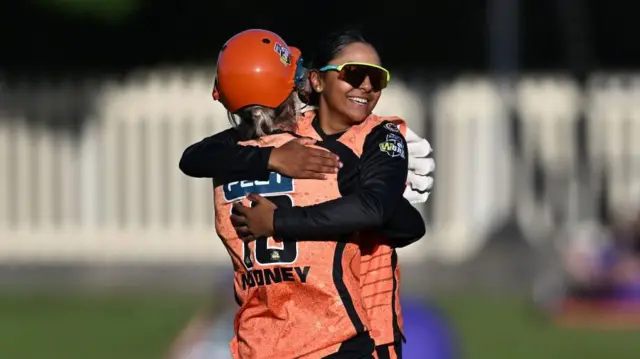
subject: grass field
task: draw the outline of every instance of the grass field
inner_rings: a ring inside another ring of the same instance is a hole
[[[159,359],[171,339],[190,316],[207,299],[199,296],[135,295],[50,295],[2,294],[0,298],[0,359]],[[611,332],[573,331],[556,329],[534,314],[525,302],[516,298],[454,295],[437,299],[437,303],[449,316],[460,336],[464,358],[480,359],[640,359],[640,332]]]

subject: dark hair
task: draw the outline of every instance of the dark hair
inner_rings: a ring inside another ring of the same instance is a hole
[[[340,54],[343,49],[351,44],[358,43],[370,44],[358,29],[353,27],[350,27],[329,33],[323,40],[321,40],[308,66],[309,70],[318,69],[325,66]],[[308,97],[308,102],[310,105],[319,106],[319,94],[310,89],[310,93],[306,96],[305,101]]]
[[[345,47],[354,43],[362,43],[369,44],[369,43],[358,29],[352,28],[348,28],[332,32],[321,41],[316,49],[309,66],[310,69],[318,69],[328,64],[332,60],[340,54],[340,53]]]

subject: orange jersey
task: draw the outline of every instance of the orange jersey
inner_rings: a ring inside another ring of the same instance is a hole
[[[306,180],[292,179],[272,172],[268,180],[232,182],[216,187],[214,193],[217,232],[228,250],[234,267],[235,289],[240,305],[235,322],[235,336],[231,344],[233,357],[245,359],[280,358],[320,358],[341,352],[346,347],[351,350],[354,344],[364,343],[358,347],[368,347],[369,353],[374,349],[367,333],[368,323],[363,301],[360,297],[360,250],[357,244],[332,241],[279,241],[272,238],[260,238],[250,243],[245,243],[239,239],[230,221],[232,204],[237,201],[246,201],[245,196],[250,193],[258,193],[268,198],[279,207],[298,206],[307,206],[341,197],[336,174],[325,180]],[[263,137],[259,140],[239,143],[243,145],[278,147],[294,138],[291,134],[282,133]]]
[[[361,294],[370,324],[370,333],[377,346],[385,345],[403,340],[403,321],[399,297],[400,291],[401,274],[397,259],[397,254],[389,239],[381,235],[369,231],[365,231],[359,234],[363,238],[359,241],[361,248]],[[362,154],[365,137],[372,129],[385,121],[389,121],[396,125],[403,135],[406,131],[406,124],[402,119],[395,117],[384,117],[371,114],[363,123],[352,127],[336,140],[351,148],[358,157]],[[297,133],[302,136],[323,140],[318,125],[315,121],[315,112],[307,112],[299,119]]]
[[[389,239],[372,236],[367,236],[370,244],[361,243],[362,254],[361,259],[361,293],[370,321],[370,333],[375,342],[376,346],[385,345],[403,340],[403,326],[400,302],[400,289],[401,275],[396,250],[389,244]]]
[[[396,341],[395,343],[389,344],[380,345],[376,346],[375,351],[373,355],[373,359],[402,359],[402,341]]]

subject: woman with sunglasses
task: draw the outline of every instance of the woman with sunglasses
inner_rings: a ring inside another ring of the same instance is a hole
[[[234,269],[234,289],[239,307],[235,320],[235,336],[231,343],[231,351],[234,358],[259,359],[276,358],[371,358],[375,345],[368,331],[368,320],[360,293],[360,268],[352,264],[360,262],[360,248],[356,238],[349,236],[339,238],[328,231],[308,242],[305,235],[289,239],[267,236],[248,242],[240,240],[232,224],[235,211],[243,202],[256,201],[251,194],[260,193],[284,208],[295,205],[308,206],[339,198],[354,190],[349,174],[357,169],[354,164],[346,163],[344,167],[324,180],[300,180],[287,178],[277,173],[270,173],[266,179],[222,182],[214,180],[214,198],[216,231],[229,253]],[[244,145],[277,147],[297,137],[291,131],[297,127],[293,86],[296,81],[296,67],[286,43],[276,34],[262,30],[247,30],[231,38],[220,51],[214,95],[237,121],[235,127]],[[418,239],[424,232],[424,224],[416,210],[406,201],[398,205],[398,213],[410,221],[398,227],[408,233],[407,243]],[[347,147],[333,146],[336,151],[348,151]],[[326,149],[330,146],[317,143]]]
[[[368,117],[379,97],[379,93],[389,80],[389,73],[374,62],[378,61],[376,54],[373,59],[371,51],[367,54],[366,50],[371,50],[368,44],[362,42],[361,38],[357,37],[355,42],[352,34],[346,33],[338,41],[337,46],[347,47],[348,45],[355,44],[357,52],[363,48],[358,45],[365,45],[365,51],[359,51],[361,57],[356,61],[340,64],[329,64],[311,76],[311,82],[316,90],[322,86],[317,75],[333,72],[339,75],[339,81],[356,83],[359,76],[363,80],[358,88],[352,86],[344,100],[352,101],[357,107],[334,107],[339,111],[335,117],[341,120],[340,122],[330,122],[324,126],[320,125],[321,119],[311,121],[311,117],[307,116],[308,124],[307,128],[315,132],[316,137],[321,136],[325,142],[336,141],[341,135],[355,124],[361,123]],[[358,202],[362,202],[362,198],[354,198],[350,200],[336,200],[334,205],[330,205],[330,211],[336,214],[352,211],[351,216],[340,215],[338,220],[323,224],[315,223],[313,227],[320,227],[310,231],[319,236],[334,234],[343,234],[385,223],[392,228],[393,222],[401,228],[403,224],[407,224],[400,215],[396,220],[381,212],[395,205],[388,200],[381,209],[367,208],[362,214],[358,216],[357,206]],[[393,308],[397,303],[397,283],[394,276],[396,258],[394,252],[390,249],[380,253],[380,236],[371,235],[367,237],[369,246],[364,252],[370,254],[371,259],[378,257],[367,266],[371,268],[374,264],[378,266],[386,266],[388,278],[377,276],[378,283],[362,283],[368,287],[371,294],[372,306],[387,306],[386,316],[380,318],[381,322],[389,323],[389,332],[394,330],[394,312]],[[385,123],[380,119],[369,120],[374,123],[371,127],[378,127],[384,131],[379,131],[383,136],[385,141],[374,143],[375,153],[382,153],[384,157],[392,158],[397,157],[394,163],[402,165],[405,155],[403,139],[398,136],[397,128],[390,123]],[[395,191],[397,197],[401,197],[404,186],[404,178],[397,179],[398,172],[406,173],[406,167],[401,171],[391,171],[387,174],[389,181],[399,183]],[[385,190],[384,175],[364,176],[373,181],[382,179],[382,186],[378,186],[378,195]],[[269,208],[269,201],[256,198],[256,209]],[[320,114],[325,107],[322,96],[314,95],[313,97],[320,109]],[[341,201],[346,203],[349,209],[341,211]],[[366,279],[372,279],[375,273],[364,273]],[[376,290],[383,292],[384,298],[376,297]],[[321,215],[328,210],[315,211],[315,216]],[[222,177],[228,177],[234,175],[227,170]],[[310,209],[308,219],[314,218],[314,211]],[[239,231],[243,230],[242,226],[243,220],[239,218]],[[353,55],[353,50],[345,49],[344,53]],[[379,169],[384,169],[383,163],[375,163]],[[304,230],[304,221],[301,221],[302,228],[294,229],[294,231]],[[400,142],[394,144],[386,140],[390,138]],[[372,333],[382,331],[372,326]],[[363,106],[364,101],[370,102],[370,106]],[[394,237],[393,229],[388,235]],[[379,145],[388,145],[384,150]],[[363,186],[363,191],[367,189],[366,182]],[[372,79],[377,85],[370,85]],[[334,48],[329,51],[341,52]],[[335,91],[325,93],[334,95]],[[246,213],[249,217],[253,217],[251,213]],[[379,241],[372,244],[372,239]],[[334,106],[335,101],[329,103]],[[260,218],[259,214],[253,218]],[[395,232],[396,236],[402,232]],[[362,156],[368,156],[364,152]],[[282,227],[286,230],[286,224]],[[388,244],[386,248],[392,248]],[[382,314],[379,310],[376,314]],[[389,213],[394,212],[392,208]],[[346,105],[351,106],[351,102]],[[366,111],[361,111],[363,107]],[[251,221],[247,221],[249,226]],[[259,233],[254,230],[254,234]]]
[[[340,140],[344,136],[350,136],[369,122],[381,121],[372,112],[391,77],[388,71],[381,66],[379,57],[374,47],[357,32],[348,31],[331,35],[321,45],[313,59],[309,77],[312,92],[310,99],[317,109],[315,116],[305,116],[309,126],[299,119],[297,132],[326,142]],[[351,211],[345,211],[337,207],[338,201],[316,205],[314,211],[302,208],[290,208],[276,209],[274,205],[260,202],[255,207],[242,209],[243,219],[237,222],[237,231],[250,234],[247,238],[276,235],[296,238],[306,231],[323,231],[322,226],[327,226],[340,221],[340,217],[347,215],[357,216],[358,211],[373,219],[370,223],[374,223],[377,218],[388,219],[393,209],[393,196],[403,192],[392,171],[400,171],[400,162],[392,161],[402,156],[401,150],[389,145],[385,139],[396,139],[400,132],[397,127],[388,122],[372,130],[364,141],[362,156],[364,171],[372,157],[379,157],[380,163],[389,167],[389,172],[382,170],[361,176],[360,193],[341,199],[345,202],[351,201]],[[400,273],[394,241],[388,238],[374,236],[375,240],[362,242],[361,288],[371,326],[371,334],[376,343],[376,355],[381,358],[400,358],[403,337],[399,293]],[[367,143],[369,138],[381,141],[373,146]],[[312,128],[316,133],[305,132],[305,128]],[[324,210],[323,216],[317,215],[318,219],[313,216]],[[377,138],[376,131],[382,135]]]
[[[263,178],[271,170],[293,178],[306,179],[324,179],[325,175],[337,172],[341,165],[339,157],[334,154],[307,146],[314,143],[307,138],[292,141],[278,148],[250,146],[237,146],[239,139],[238,130],[234,127],[215,134],[189,146],[184,152],[179,163],[180,170],[187,176],[198,178],[213,178],[225,181],[233,181],[248,177]],[[407,126],[406,131],[409,161],[408,184],[403,196],[412,203],[417,204],[426,202],[430,194],[434,182],[431,174],[435,168],[435,161],[431,158],[432,148],[426,139],[420,137]],[[290,46],[293,61],[298,68],[296,91],[300,97],[310,102],[308,97],[312,96],[311,102],[317,105],[318,97],[313,95],[308,81],[300,81],[307,76],[307,71],[302,65],[302,55],[299,49]],[[305,103],[300,110],[307,115],[314,113],[315,107]],[[332,70],[340,72],[349,68],[330,65],[320,70],[324,72]],[[356,72],[349,76],[348,80],[357,82],[357,76],[362,76]],[[380,68],[386,75],[386,82],[390,81],[390,74],[386,69]],[[379,87],[386,86],[385,81],[376,81]],[[355,66],[368,64],[350,64]]]

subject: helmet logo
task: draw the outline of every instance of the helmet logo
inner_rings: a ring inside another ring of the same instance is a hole
[[[292,57],[290,52],[288,48],[280,43],[276,42],[276,43],[274,47],[274,51],[279,55],[280,59],[280,60],[284,65],[289,66],[291,65],[291,59]]]

